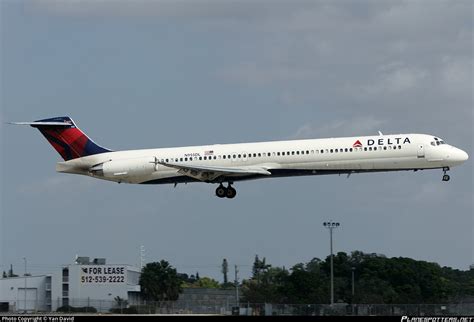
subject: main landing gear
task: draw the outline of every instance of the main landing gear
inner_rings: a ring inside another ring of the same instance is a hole
[[[227,188],[222,185],[222,183],[221,183],[215,192],[217,197],[222,198],[226,198],[224,197],[231,199],[235,197],[237,193],[235,189],[231,186],[231,183],[229,183]]]
[[[442,178],[442,181],[448,181],[450,180],[450,176],[446,174],[448,170],[449,171],[450,170],[449,167],[444,167],[443,170],[444,174]]]

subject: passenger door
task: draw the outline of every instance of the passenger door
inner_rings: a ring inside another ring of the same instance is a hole
[[[423,144],[421,144],[418,146],[417,157],[418,158],[425,158],[425,149]]]

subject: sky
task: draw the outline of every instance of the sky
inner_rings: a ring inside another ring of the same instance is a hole
[[[329,233],[322,223],[331,219],[342,224],[334,233],[334,251],[377,253],[392,257],[409,257],[467,271],[474,260],[473,237],[473,10],[473,1],[329,1],[169,0],[105,1],[1,0],[0,160],[1,164],[0,270],[8,270],[11,263],[17,273],[23,273],[25,256],[30,274],[48,273],[74,261],[75,256],[105,257],[109,263],[140,264],[140,245],[145,247],[145,263],[165,259],[180,272],[208,276],[222,281],[221,262],[226,258],[234,275],[234,265],[239,265],[239,278],[249,278],[256,253],[273,266],[286,267],[329,255]],[[442,170],[336,176],[285,178],[238,182],[236,200],[219,199],[214,196],[215,185],[194,183],[186,185],[119,185],[82,176],[55,173],[55,163],[62,160],[36,129],[6,125],[7,121],[28,121],[64,115],[71,116],[79,127],[97,143],[114,150],[330,137],[409,133],[430,133],[468,152],[472,159],[450,171],[451,182],[442,182]]]

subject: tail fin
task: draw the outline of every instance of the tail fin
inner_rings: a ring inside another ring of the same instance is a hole
[[[62,157],[66,161],[90,155],[104,153],[112,151],[98,145],[94,142],[77,127],[71,118],[66,116],[40,120],[33,122],[27,122],[13,123],[11,124],[29,125],[39,130]]]

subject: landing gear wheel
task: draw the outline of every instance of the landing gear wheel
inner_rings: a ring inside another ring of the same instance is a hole
[[[450,180],[450,176],[448,174],[447,176],[447,171],[451,170],[450,169],[449,167],[443,167],[443,170],[444,174],[442,180],[443,181],[448,181]]]
[[[228,189],[223,186],[224,185],[218,185],[220,186],[216,189],[215,193],[217,197],[222,198],[226,197],[228,193]]]
[[[236,198],[235,197],[237,193],[235,189],[232,187],[230,186],[226,189],[227,191],[226,197],[230,199]]]

